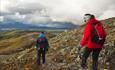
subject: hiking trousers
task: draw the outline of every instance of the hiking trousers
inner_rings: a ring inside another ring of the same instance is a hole
[[[84,50],[81,63],[81,67],[85,68],[87,59],[89,56],[91,52],[92,54],[92,58],[93,62],[92,67],[93,70],[97,70],[98,66],[98,60],[99,54],[102,48],[90,48],[86,47]]]
[[[44,48],[39,48],[41,49],[37,50],[37,63],[40,64],[41,62],[41,56],[42,58],[43,65],[45,62],[45,56],[46,52]]]

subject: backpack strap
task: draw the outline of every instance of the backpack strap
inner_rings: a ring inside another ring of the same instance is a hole
[[[97,34],[99,38],[101,38],[96,28],[94,27],[98,24],[93,23],[92,26]]]

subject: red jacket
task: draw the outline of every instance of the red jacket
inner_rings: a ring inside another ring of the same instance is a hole
[[[92,18],[90,19],[89,20],[86,24],[86,26],[84,30],[84,35],[80,43],[81,46],[87,45],[88,48],[102,48],[104,46],[99,44],[98,44],[91,41],[91,36],[92,30],[91,32],[92,28],[92,24],[97,24],[101,25],[101,30],[100,27],[96,27],[97,30],[99,30],[99,32],[103,37],[101,38],[105,38],[106,36],[106,34],[103,27],[102,23],[98,21],[94,18]],[[103,29],[103,30],[102,31],[102,29]]]

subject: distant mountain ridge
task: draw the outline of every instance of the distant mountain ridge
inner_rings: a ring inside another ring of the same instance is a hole
[[[10,28],[19,29],[70,29],[78,27],[78,25],[76,25],[71,22],[58,22],[56,21],[57,22],[52,21],[50,22],[46,22],[32,23],[30,24],[29,22],[29,24],[25,22],[23,22],[17,21],[19,22],[15,21],[3,21],[5,22],[0,22],[0,29],[12,29]]]

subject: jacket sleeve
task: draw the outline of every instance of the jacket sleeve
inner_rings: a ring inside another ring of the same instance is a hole
[[[87,44],[90,36],[91,29],[91,25],[87,24],[84,30],[83,38],[82,39],[80,43],[81,46],[83,46]]]
[[[36,41],[36,47],[38,47],[39,43],[38,42],[38,38]]]
[[[46,44],[49,48],[49,43],[47,39],[46,40]]]

